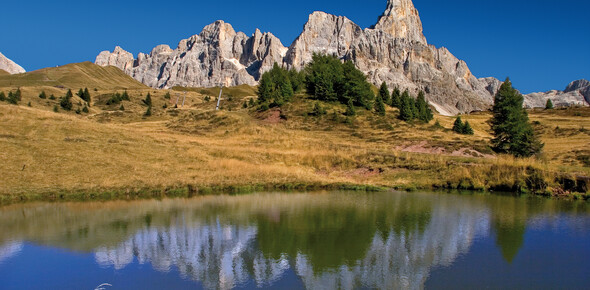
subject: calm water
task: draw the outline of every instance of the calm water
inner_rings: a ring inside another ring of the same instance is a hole
[[[0,289],[94,289],[102,283],[110,283],[105,289],[243,288],[309,288],[313,289],[358,288],[402,289],[429,288],[533,288],[590,289],[590,204],[503,196],[424,193],[360,193],[334,192],[305,194],[259,194],[240,196],[211,196],[185,200],[178,200],[89,203],[47,203],[18,205],[0,208]]]

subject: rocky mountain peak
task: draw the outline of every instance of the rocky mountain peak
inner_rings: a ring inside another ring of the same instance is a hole
[[[403,38],[424,44],[428,43],[423,33],[423,29],[420,17],[418,11],[414,6],[412,0],[388,0],[386,10],[379,18],[377,24],[372,28],[383,31],[390,34],[395,38]]]
[[[26,72],[24,68],[14,62],[6,57],[1,53],[0,54],[0,70],[3,70],[11,74],[15,74],[24,73]]]
[[[572,82],[569,84],[568,85],[564,91],[566,93],[578,90],[588,88],[586,87],[590,87],[590,81],[583,79],[579,80],[577,80]]]

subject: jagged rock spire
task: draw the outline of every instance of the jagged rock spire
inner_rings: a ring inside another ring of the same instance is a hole
[[[409,40],[418,42],[423,44],[427,44],[426,38],[423,34],[422,24],[417,10],[414,6],[412,0],[388,0],[386,10],[380,17],[377,23],[374,27],[377,30],[381,30],[392,35],[396,38],[404,38]]]

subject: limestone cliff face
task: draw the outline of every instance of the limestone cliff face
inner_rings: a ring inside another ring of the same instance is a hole
[[[587,106],[590,104],[590,82],[586,80],[578,80],[570,83],[563,91],[557,90],[552,90],[547,92],[533,93],[524,96],[524,106],[527,108],[544,108],[548,99],[550,98],[555,107],[565,107],[574,105]]]
[[[14,62],[6,57],[1,53],[0,54],[0,70],[3,70],[11,74],[15,74],[24,73],[26,72],[24,68]]]
[[[222,21],[218,21],[205,27],[201,33],[181,41],[175,50],[166,45],[157,46],[148,54],[140,53],[136,59],[129,53],[118,47],[112,53],[107,51],[101,52],[94,63],[104,66],[111,65],[118,67],[139,81],[149,86],[157,88],[169,88],[175,86],[198,87],[208,87],[222,85],[230,86],[244,84],[255,85],[261,73],[271,68],[274,62],[281,63],[286,50],[278,38],[270,33],[262,33],[258,30],[250,37],[241,32],[236,32],[231,25]]]

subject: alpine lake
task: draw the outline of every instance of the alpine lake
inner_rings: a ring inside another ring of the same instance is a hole
[[[590,203],[522,196],[477,193],[387,192],[325,192],[306,193],[259,193],[244,195],[214,195],[183,199],[89,202],[57,202],[16,204],[0,207],[0,289],[239,289],[248,288],[299,289],[478,289],[482,288],[539,289],[590,289]]]

